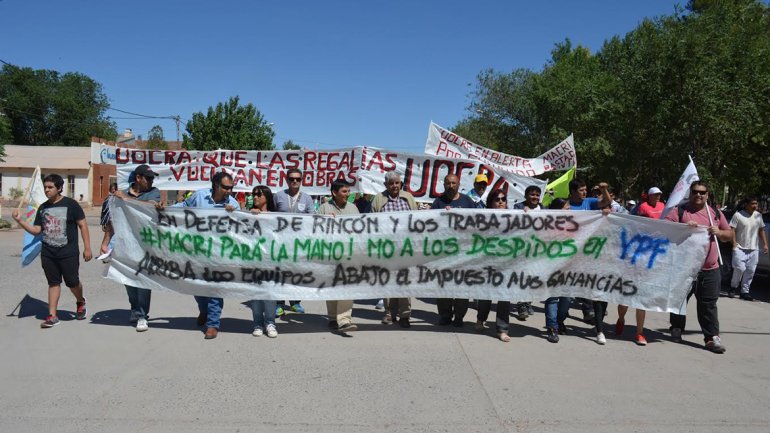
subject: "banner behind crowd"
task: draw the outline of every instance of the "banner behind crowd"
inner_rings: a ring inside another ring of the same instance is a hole
[[[481,172],[488,176],[490,189],[501,188],[508,193],[509,203],[522,202],[527,185],[536,185],[543,189],[546,185],[545,181],[492,168],[477,160],[433,157],[423,154],[415,154],[365,147],[354,148],[325,151],[298,150],[294,151],[265,151],[223,150],[211,151],[155,150],[116,148],[116,157],[119,188],[124,189],[128,187],[130,173],[140,164],[147,164],[160,175],[154,180],[154,186],[162,190],[193,190],[211,187],[211,179],[216,172],[225,171],[233,175],[236,191],[250,191],[255,185],[265,185],[275,191],[286,188],[286,171],[295,168],[303,172],[302,191],[314,195],[329,195],[331,182],[340,177],[352,184],[351,191],[372,194],[384,191],[384,173],[395,170],[403,176],[406,191],[410,192],[417,201],[431,202],[444,191],[443,180],[446,175],[452,173],[460,176],[460,192],[468,193],[473,187],[473,178]]]
[[[426,154],[437,157],[477,160],[496,170],[521,176],[536,176],[552,170],[567,170],[576,166],[576,154],[572,134],[563,141],[536,158],[525,158],[504,153],[478,145],[434,123],[431,123],[424,150]]]
[[[152,289],[169,289],[180,293],[242,299],[299,299],[303,300],[368,299],[411,296],[435,298],[466,298],[521,301],[538,301],[553,296],[580,296],[652,311],[683,312],[687,292],[705,257],[706,229],[622,215],[602,216],[600,212],[459,210],[371,214],[345,217],[264,213],[257,216],[243,212],[227,213],[220,209],[167,208],[161,212],[144,203],[114,199],[112,209],[116,243],[108,276],[122,283]]]

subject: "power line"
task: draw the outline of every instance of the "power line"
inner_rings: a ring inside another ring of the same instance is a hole
[[[137,113],[127,111],[111,107],[108,107],[107,109],[135,116],[138,116],[143,118],[154,119],[163,119],[176,120],[177,116],[156,116]]]

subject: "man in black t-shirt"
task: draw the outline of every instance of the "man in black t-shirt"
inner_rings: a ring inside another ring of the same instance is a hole
[[[80,229],[84,247],[83,256],[86,262],[92,259],[89,232],[83,210],[76,201],[61,194],[64,182],[62,177],[53,173],[45,177],[43,181],[45,194],[48,199],[38,209],[33,225],[21,219],[17,208],[11,216],[29,233],[35,235],[43,234],[41,257],[42,266],[48,282],[48,294],[49,314],[40,328],[50,328],[58,324],[57,309],[60,296],[62,278],[76,298],[76,320],[86,319],[86,300],[83,296],[83,288],[79,278],[79,252],[77,236],[78,228]]]
[[[436,198],[431,206],[431,209],[444,209],[448,210],[454,208],[476,208],[476,205],[471,198],[466,195],[459,192],[459,176],[452,174],[448,174],[444,180],[444,194]],[[452,324],[456,327],[463,327],[463,319],[468,309],[469,299],[449,298],[437,298],[437,307],[440,318],[439,325],[447,325]]]

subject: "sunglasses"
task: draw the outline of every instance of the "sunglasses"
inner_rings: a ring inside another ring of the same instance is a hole
[[[232,190],[234,186],[232,185],[226,185],[220,184],[219,187],[225,190]]]
[[[499,196],[493,199],[494,202],[507,202],[507,198],[503,196]]]
[[[263,193],[260,191],[256,191],[258,192],[254,192],[253,191],[252,196],[257,197],[262,197]]]
[[[288,177],[288,182],[299,182],[301,181],[301,177]]]
[[[708,194],[708,191],[706,190],[691,190],[692,195],[693,194],[700,195],[704,195]]]

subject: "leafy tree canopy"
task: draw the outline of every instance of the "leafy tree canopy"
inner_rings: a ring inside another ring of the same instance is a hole
[[[289,140],[285,141],[283,145],[283,150],[301,150],[301,147],[293,142],[290,138]]]
[[[146,145],[147,149],[156,149],[161,150],[168,149],[168,143],[165,141],[163,129],[160,125],[155,125],[149,130]]]
[[[63,74],[50,70],[36,70],[5,64],[0,72],[0,110],[10,124],[10,136],[13,143],[21,145],[40,145],[89,146],[91,135],[113,140],[117,137],[115,124],[104,115],[110,103],[103,92],[101,84],[80,73],[67,73]],[[0,139],[4,133],[3,122],[0,120]]]
[[[192,120],[187,123],[186,132],[183,136],[184,147],[193,150],[239,149],[248,150],[270,150],[274,148],[272,142],[274,134],[271,124],[267,123],[261,113],[250,103],[243,105],[239,105],[239,96],[234,96],[224,103],[220,103],[215,107],[210,107],[205,115],[200,112],[193,114]]]
[[[480,71],[468,108],[469,115],[455,126],[456,132],[480,144],[524,156],[536,155],[574,132],[579,166],[587,169],[582,175],[592,181],[607,180],[621,190],[634,195],[653,185],[671,190],[692,154],[701,176],[717,190],[727,183],[737,193],[770,192],[770,17],[770,7],[758,0],[692,1],[684,10],[652,20],[648,19],[626,35],[610,38],[595,54],[581,46],[573,46],[569,40],[557,44],[542,71],[518,70],[508,73],[490,70]]]

